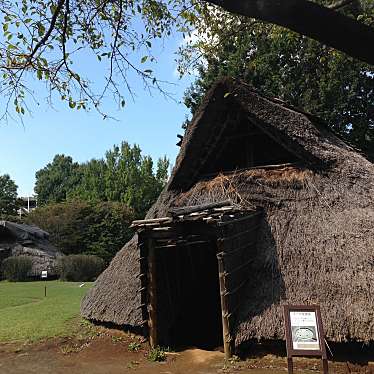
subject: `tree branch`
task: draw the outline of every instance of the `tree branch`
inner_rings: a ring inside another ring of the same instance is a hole
[[[370,47],[374,45],[374,29],[362,23],[343,15],[340,13],[307,0],[202,0],[208,3],[217,5],[230,12],[233,13],[255,18],[285,27],[301,34],[312,38],[320,42],[343,52],[364,62],[374,65],[374,49]]]
[[[55,12],[53,13],[50,25],[46,33],[45,34],[34,47],[31,53],[28,57],[26,61],[25,66],[27,66],[31,61],[37,52],[40,48],[42,46],[47,42],[55,27],[57,19],[62,9],[65,2],[65,0],[59,0],[57,4]]]

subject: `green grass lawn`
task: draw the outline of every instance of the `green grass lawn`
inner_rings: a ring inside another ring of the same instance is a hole
[[[0,342],[19,341],[36,341],[45,338],[60,336],[68,336],[74,333],[80,320],[79,316],[80,302],[87,290],[91,287],[92,283],[85,283],[85,287],[79,288],[80,283],[72,282],[51,281],[47,282],[0,282]],[[44,289],[45,283],[47,286],[47,297],[44,297]]]

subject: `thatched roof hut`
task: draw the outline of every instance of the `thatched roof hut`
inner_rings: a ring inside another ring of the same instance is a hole
[[[7,221],[0,221],[0,264],[6,258],[12,256],[26,256],[30,258],[32,262],[32,267],[30,276],[36,278],[41,276],[41,272],[46,270],[50,276],[56,276],[57,272],[56,263],[57,259],[63,255],[58,249],[49,242],[49,234],[45,231],[36,226]]]
[[[170,180],[144,221],[135,223],[138,233],[116,256],[82,302],[81,312],[86,318],[128,326],[140,326],[150,320],[157,321],[159,340],[168,343],[178,334],[180,339],[191,338],[193,327],[214,324],[216,312],[212,307],[220,296],[227,330],[236,346],[251,339],[284,339],[284,330],[282,312],[282,304],[320,304],[326,336],[332,341],[341,342],[354,340],[367,342],[374,339],[374,165],[361,154],[338,138],[318,119],[274,99],[265,98],[243,83],[224,80],[219,82],[209,91],[187,130]],[[199,258],[211,248],[217,254],[225,291],[218,294],[210,275],[218,282],[217,262],[212,265],[214,257]],[[203,206],[199,209],[183,208],[177,213],[176,207]],[[208,338],[212,331],[205,331],[203,335]],[[223,200],[229,200],[231,204],[222,204]],[[201,293],[214,296],[201,297]]]

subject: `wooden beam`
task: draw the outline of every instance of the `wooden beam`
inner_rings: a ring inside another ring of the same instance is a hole
[[[131,225],[130,227],[143,226],[149,225],[150,224],[167,223],[172,222],[173,219],[170,217],[161,217],[163,218],[159,218],[140,220],[134,220]]]
[[[232,205],[232,203],[229,199],[224,201],[219,202],[190,206],[183,207],[177,208],[173,208],[169,209],[169,212],[174,216],[184,215],[193,213],[210,209],[226,206]]]
[[[190,241],[186,240],[181,240],[183,241],[179,241],[172,243],[163,245],[159,245],[154,248],[159,249],[168,248],[179,247],[188,246],[192,245],[201,244],[206,244],[210,242],[207,240]]]
[[[234,219],[227,220],[227,221],[220,222],[219,221],[217,225],[220,227],[225,226],[230,224],[234,224],[239,222],[251,219],[262,214],[262,211],[260,210],[256,211],[253,211],[253,212],[241,217]]]
[[[301,167],[301,164],[296,162],[297,163],[284,163],[280,164],[264,165],[255,166],[243,168],[227,171],[222,171],[213,173],[205,174],[201,176],[201,179],[209,179],[216,176],[221,175],[228,176],[237,174],[242,172],[261,169],[262,170],[268,170],[279,169],[287,167]]]

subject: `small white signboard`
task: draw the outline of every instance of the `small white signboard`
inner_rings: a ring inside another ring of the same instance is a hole
[[[293,349],[298,350],[321,350],[319,339],[317,320],[316,311],[311,311],[306,310],[302,311],[290,311],[290,319]]]
[[[41,277],[42,279],[46,279],[48,275],[47,271],[42,271],[41,273]]]

